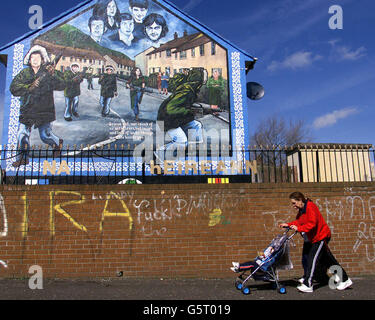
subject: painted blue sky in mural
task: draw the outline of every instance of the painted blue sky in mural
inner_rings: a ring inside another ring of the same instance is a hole
[[[248,80],[262,83],[266,90],[266,96],[260,101],[248,101],[250,133],[254,131],[260,120],[271,115],[282,117],[288,121],[303,119],[310,130],[310,134],[312,142],[361,143],[375,144],[375,134],[372,127],[375,116],[374,100],[375,64],[373,57],[375,48],[372,33],[375,28],[375,2],[370,0],[357,1],[353,0],[270,0],[266,1],[248,0],[219,1],[215,0],[170,0],[170,2],[222,36],[259,59],[254,69],[248,75]],[[0,23],[2,31],[0,38],[0,47],[28,32],[29,7],[37,3],[44,9],[44,20],[47,21],[82,2],[78,0],[29,0],[14,0],[2,3],[0,15]],[[330,30],[328,22],[331,16],[328,11],[332,5],[340,5],[343,10],[343,30]],[[1,67],[0,89],[3,93],[4,68]]]

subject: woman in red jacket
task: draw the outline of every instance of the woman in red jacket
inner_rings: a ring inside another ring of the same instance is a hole
[[[306,257],[305,273],[303,279],[300,279],[301,284],[296,288],[303,292],[313,292],[312,280],[316,274],[318,268],[320,263],[325,268],[325,272],[329,268],[334,265],[341,267],[342,271],[342,279],[335,288],[339,290],[343,290],[352,285],[352,281],[348,277],[344,269],[339,264],[331,252],[328,246],[331,236],[331,232],[328,226],[318,208],[310,199],[306,199],[302,193],[298,192],[294,192],[289,196],[292,205],[294,209],[298,210],[296,220],[289,223],[283,223],[279,225],[280,228],[289,227],[294,230],[302,233],[309,242],[309,245],[306,245],[303,250]]]

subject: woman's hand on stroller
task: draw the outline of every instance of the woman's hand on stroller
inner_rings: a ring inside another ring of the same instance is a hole
[[[279,223],[279,228],[286,228],[294,230],[296,232],[298,231],[298,227],[295,225],[290,225],[290,226],[286,223],[281,223],[280,225]]]

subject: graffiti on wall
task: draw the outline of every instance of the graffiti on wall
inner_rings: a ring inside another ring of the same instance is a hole
[[[101,237],[111,230],[115,224],[117,232],[122,233],[124,237],[133,239],[134,231],[139,237],[150,238],[168,236],[168,232],[174,232],[176,224],[187,227],[192,220],[200,222],[200,226],[212,230],[230,225],[234,218],[230,213],[235,211],[244,200],[238,195],[227,190],[215,193],[203,192],[197,194],[167,193],[163,190],[157,195],[142,198],[132,190],[125,191],[96,192],[89,194],[84,194],[76,191],[57,190],[48,192],[48,206],[45,230],[49,231],[49,237],[59,239],[60,231],[72,228],[78,232],[88,236],[88,240]],[[314,199],[334,234],[344,235],[342,229],[343,222],[351,234],[348,246],[352,248],[353,254],[362,255],[364,259],[371,263],[375,262],[375,225],[374,220],[375,194],[352,193],[336,199],[322,198]],[[31,230],[35,227],[32,220],[35,208],[29,208],[32,204],[27,191],[20,197],[22,205],[18,207],[20,218],[15,229],[20,232],[25,242]],[[280,209],[260,213],[265,232],[270,233],[279,232],[278,224],[294,219],[295,213],[291,211],[284,212]],[[4,199],[0,193],[0,238],[5,238],[9,236],[9,220]],[[0,263],[3,267],[7,267],[8,263],[2,259]],[[66,225],[62,226],[61,221],[65,221]],[[97,217],[87,219],[93,215]]]
[[[352,194],[337,200],[329,200],[328,198],[320,199],[314,199],[314,201],[325,218],[333,234],[340,231],[336,229],[336,223],[343,221],[354,221],[356,222],[349,226],[356,235],[356,238],[352,247],[353,252],[358,254],[360,248],[364,248],[367,261],[370,262],[375,262],[375,224],[373,210],[375,210],[375,195],[368,195],[364,196],[355,194],[350,190]],[[284,213],[278,210],[261,213],[265,220],[264,227],[265,231],[269,232],[270,231],[274,232],[279,230],[278,225],[286,221],[291,221],[295,219],[295,213]]]
[[[326,213],[327,218],[327,222],[334,231],[334,221],[341,221],[345,218],[351,220],[359,221],[358,224],[352,226],[354,232],[356,232],[356,239],[353,245],[353,252],[356,253],[360,247],[364,247],[366,253],[366,257],[369,262],[375,262],[375,227],[373,214],[372,212],[375,208],[375,196],[369,196],[364,199],[362,195],[349,195],[338,201],[330,201],[326,198],[322,201],[318,199],[317,203],[322,211]]]
[[[168,233],[170,227],[180,220],[182,224],[187,223],[193,216],[202,219],[202,227],[214,228],[223,225],[231,224],[228,215],[239,204],[239,198],[227,192],[219,192],[215,195],[205,191],[198,195],[186,195],[174,194],[170,197],[165,197],[165,191],[161,191],[161,198],[155,199],[143,199],[135,196],[134,191],[112,191],[105,193],[93,193],[88,196],[76,191],[57,190],[47,193],[49,200],[45,199],[48,204],[46,212],[48,216],[44,230],[48,230],[50,239],[58,239],[62,232],[72,228],[78,232],[86,235],[89,240],[101,238],[109,229],[113,232],[113,224],[105,224],[113,218],[119,218],[125,223],[120,225],[117,219],[115,223],[116,230],[132,240],[136,229],[141,237],[160,237]],[[31,203],[30,196],[27,191],[20,197],[22,205],[18,207],[21,218],[15,229],[22,235],[23,241],[27,241],[30,232],[34,230],[33,216],[36,208]],[[7,238],[9,229],[6,208],[2,195],[0,193],[0,203],[2,231],[0,237]],[[80,215],[86,208],[96,208],[96,213],[91,209],[89,214]],[[84,218],[94,214],[98,217],[83,223]],[[0,263],[3,267],[8,268],[8,263],[0,259]],[[102,205],[102,210],[97,204],[98,199]],[[128,254],[131,255],[132,249],[131,247]],[[227,218],[223,215],[227,213]],[[60,224],[65,221],[65,225]]]
[[[87,197],[81,193],[76,191],[57,191],[49,191],[49,222],[48,229],[51,237],[56,236],[56,220],[62,217],[72,225],[75,229],[87,234],[89,232],[87,227],[69,211],[75,208],[82,208],[91,204],[97,200],[103,200],[104,203],[103,208],[98,214],[100,215],[97,230],[101,233],[105,232],[105,221],[114,217],[119,217],[125,219],[128,224],[128,231],[132,231],[136,227],[146,237],[153,235],[161,235],[167,232],[167,226],[178,219],[189,218],[193,212],[198,215],[206,218],[207,225],[211,227],[218,225],[230,224],[230,221],[222,214],[229,211],[238,205],[239,199],[230,194],[222,192],[211,194],[208,192],[203,192],[199,195],[183,196],[175,193],[172,197],[157,199],[136,199],[133,192],[128,192],[124,191],[118,192],[113,191],[103,194],[98,194],[94,193]],[[30,227],[30,200],[26,191],[21,197],[23,205],[21,231],[23,239],[27,237]],[[8,223],[4,201],[0,194],[0,207],[3,219],[3,231],[0,236],[5,237],[8,235]],[[113,202],[117,202],[117,206],[113,206]],[[164,190],[160,194],[165,195]],[[161,224],[165,224],[165,226],[160,227]],[[158,225],[157,229],[153,226]]]

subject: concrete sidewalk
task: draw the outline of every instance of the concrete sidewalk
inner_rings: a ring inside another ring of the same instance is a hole
[[[282,301],[289,300],[375,300],[375,276],[352,277],[353,285],[344,291],[332,290],[327,285],[321,286],[315,285],[313,293],[301,293],[295,288],[298,284],[296,279],[279,281],[287,290],[286,294],[280,294],[271,288],[270,284],[265,282],[251,282],[251,294],[245,295],[236,289],[234,284],[236,277],[232,279],[124,279],[71,280],[54,280],[48,279],[43,281],[43,289],[29,289],[28,279],[19,280],[15,279],[0,279],[0,300],[144,300],[242,300],[246,301],[253,300],[278,300]]]

